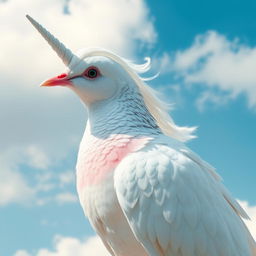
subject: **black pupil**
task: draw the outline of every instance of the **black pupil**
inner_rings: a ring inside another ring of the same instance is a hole
[[[88,72],[88,76],[91,78],[95,78],[97,75],[97,70],[95,69],[90,69]]]

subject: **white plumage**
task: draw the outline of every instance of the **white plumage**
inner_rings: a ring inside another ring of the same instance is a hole
[[[114,256],[256,256],[256,246],[254,241],[242,220],[248,217],[244,211],[223,185],[220,178],[213,168],[185,146],[183,142],[193,137],[192,133],[194,128],[178,127],[172,120],[168,114],[164,104],[156,96],[155,92],[145,84],[138,74],[148,70],[150,66],[149,60],[145,65],[135,65],[106,50],[100,49],[89,49],[75,55],[32,18],[28,16],[29,20],[44,37],[68,67],[65,73],[43,83],[44,86],[62,85],[70,88],[80,97],[87,107],[89,116],[85,132],[80,147],[77,164],[77,187],[81,204],[87,217],[109,251]]]
[[[117,168],[115,175],[115,185],[119,202],[127,217],[132,228],[138,240],[142,242],[152,256],[166,255],[175,256],[182,255],[186,256],[215,255],[235,256],[254,255],[249,245],[250,236],[240,216],[247,217],[245,213],[234,199],[227,192],[212,168],[192,152],[182,145],[177,145],[177,142],[163,135],[157,138],[141,151],[133,154],[124,159]]]

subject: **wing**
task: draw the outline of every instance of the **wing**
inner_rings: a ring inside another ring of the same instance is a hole
[[[177,150],[165,145],[151,145],[140,151],[132,154],[125,158],[116,169],[115,176],[115,188],[120,205],[138,241],[142,243],[150,256],[254,256],[251,246],[252,239],[240,216],[247,217],[238,204],[223,187],[217,174],[196,156],[187,150]]]

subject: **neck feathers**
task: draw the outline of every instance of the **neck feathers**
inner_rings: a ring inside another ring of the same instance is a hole
[[[107,137],[113,134],[125,134],[133,136],[140,135],[156,135],[161,133],[161,132],[154,118],[148,110],[140,93],[131,88],[127,87],[122,88],[119,97],[105,101],[99,102],[94,103],[89,109],[89,117],[90,133],[95,136],[100,138]]]

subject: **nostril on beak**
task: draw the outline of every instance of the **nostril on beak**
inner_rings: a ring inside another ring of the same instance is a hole
[[[58,76],[56,77],[60,79],[67,77],[66,76],[68,75],[64,73]]]

